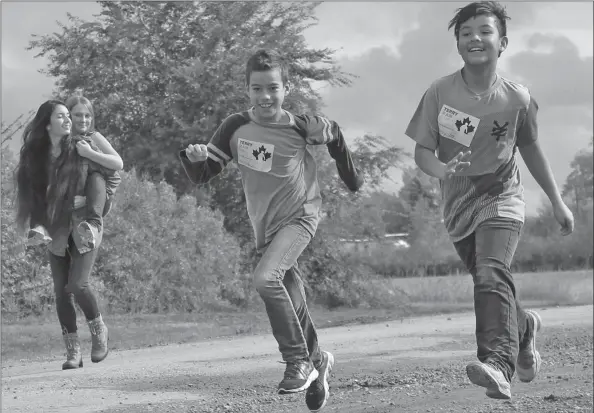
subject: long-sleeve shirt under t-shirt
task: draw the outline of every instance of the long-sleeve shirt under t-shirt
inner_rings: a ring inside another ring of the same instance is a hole
[[[285,124],[264,124],[257,121],[251,111],[233,114],[225,119],[207,145],[208,157],[206,161],[193,163],[188,159],[184,149],[179,155],[184,169],[191,181],[198,184],[205,183],[222,171],[229,162],[235,162],[241,173],[248,213],[255,235],[257,249],[266,246],[282,226],[295,221],[301,223],[313,236],[317,229],[321,204],[321,197],[317,177],[317,168],[311,146],[325,144],[336,163],[339,175],[351,191],[357,191],[364,182],[355,167],[339,126],[334,122],[320,116],[294,115],[288,112],[289,122]]]

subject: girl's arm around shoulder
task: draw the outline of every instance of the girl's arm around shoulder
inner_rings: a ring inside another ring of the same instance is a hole
[[[89,136],[95,145],[96,145],[100,152],[95,151],[86,155],[86,157],[102,166],[115,171],[123,170],[123,161],[119,154],[115,150],[106,138],[100,132],[95,132]]]

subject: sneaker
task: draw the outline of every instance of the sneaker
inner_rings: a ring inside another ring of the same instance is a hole
[[[310,411],[314,412],[318,412],[325,406],[329,396],[329,388],[328,379],[334,364],[334,357],[330,352],[322,351],[322,360],[319,367],[317,369],[319,374],[317,379],[308,387],[306,394],[306,404]]]
[[[521,382],[530,382],[535,378],[541,367],[541,357],[539,353],[536,349],[536,333],[541,329],[542,321],[539,315],[535,312],[531,310],[527,310],[526,315],[531,318],[533,322],[531,325],[532,329],[526,333],[529,334],[530,340],[527,346],[519,351],[517,360],[516,371]]]
[[[96,245],[96,241],[98,234],[98,232],[95,226],[90,224],[86,221],[82,221],[78,226],[78,232],[81,237],[82,242],[84,247],[91,248],[89,249],[94,249]]]
[[[318,375],[318,371],[314,367],[312,362],[308,359],[304,360],[299,360],[292,362],[286,362],[286,367],[283,380],[278,384],[278,393],[281,394],[295,393],[306,390],[313,381],[317,379]]]
[[[486,395],[491,398],[496,399],[511,399],[511,388],[509,383],[502,372],[496,367],[488,363],[482,363],[478,361],[475,361],[468,364],[466,368],[467,376],[473,384],[486,388]]]
[[[47,233],[44,227],[38,225],[37,227],[30,229],[28,233],[27,238],[26,245],[32,247],[32,246],[45,245],[52,241],[52,239]]]

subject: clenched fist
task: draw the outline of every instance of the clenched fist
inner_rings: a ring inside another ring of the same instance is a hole
[[[195,145],[189,144],[185,151],[187,158],[192,162],[205,161],[208,157],[208,153],[207,146],[202,144],[193,144]]]

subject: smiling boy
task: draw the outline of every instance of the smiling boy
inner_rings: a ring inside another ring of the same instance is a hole
[[[464,62],[463,69],[435,81],[425,93],[406,131],[406,135],[416,141],[415,160],[420,169],[429,175],[439,178],[443,202],[444,223],[459,255],[473,277],[478,361],[469,363],[466,369],[470,382],[486,388],[488,398],[511,399],[511,380],[516,370],[521,381],[530,383],[540,370],[541,358],[535,346],[537,333],[543,324],[537,312],[520,308],[510,267],[524,221],[525,207],[522,184],[516,156],[518,150],[530,172],[551,201],[555,217],[564,236],[573,232],[573,216],[562,200],[547,160],[542,152],[538,138],[536,117],[538,106],[528,89],[496,74],[498,58],[507,47],[506,22],[509,18],[504,8],[497,2],[475,2],[459,9],[448,26],[454,28],[458,51]]]
[[[332,354],[319,348],[317,334],[306,304],[305,294],[297,260],[316,232],[321,205],[321,197],[317,179],[317,168],[312,153],[311,145],[325,145],[336,163],[339,175],[351,191],[357,191],[363,183],[362,177],[355,168],[340,128],[336,123],[320,116],[295,115],[281,108],[286,94],[290,91],[287,66],[277,54],[271,51],[260,50],[249,59],[246,66],[246,88],[252,107],[247,111],[231,115],[225,119],[207,145],[190,145],[180,153],[181,162],[190,180],[198,184],[207,182],[222,171],[229,162],[236,162],[241,174],[249,217],[255,234],[256,246],[263,254],[254,272],[254,284],[264,302],[274,335],[286,366],[284,377],[278,386],[278,393],[293,393],[306,390],[306,403],[311,411],[318,411],[325,406],[329,394],[328,377],[334,362]]]

